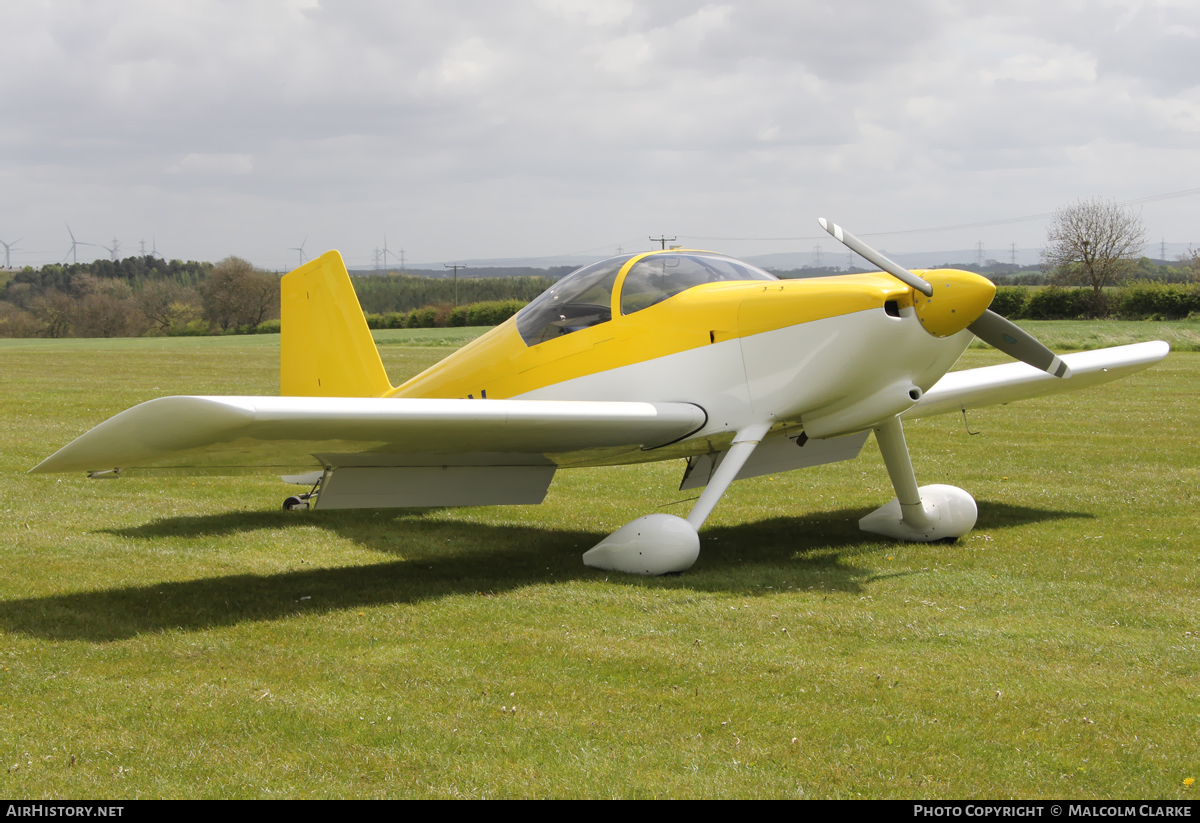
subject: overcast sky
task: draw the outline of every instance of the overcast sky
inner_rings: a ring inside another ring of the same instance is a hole
[[[367,265],[383,239],[413,262],[585,253],[600,256],[649,246],[649,234],[675,234],[690,245],[745,254],[810,250],[816,241],[726,239],[812,237],[824,215],[863,235],[1043,214],[1086,196],[1128,200],[1200,187],[1200,4],[1193,2],[801,2],[550,1],[538,2],[86,2],[0,4],[5,43],[0,84],[0,241],[23,237],[14,263],[61,261],[69,244],[65,221],[80,240],[136,251],[142,238],[170,257],[216,260],[233,253],[273,268],[294,265],[301,240],[310,256],[337,247],[352,265]],[[1042,244],[1045,220],[964,230],[881,236],[874,242],[890,251]],[[1200,245],[1200,195],[1140,205],[1152,238]]]

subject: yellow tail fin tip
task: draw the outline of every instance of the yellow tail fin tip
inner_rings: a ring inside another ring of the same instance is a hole
[[[280,388],[282,396],[371,397],[382,395],[392,389],[341,255],[336,251],[330,251],[294,270],[281,279],[281,367]]]

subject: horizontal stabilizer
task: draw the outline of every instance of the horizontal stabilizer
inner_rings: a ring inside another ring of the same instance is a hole
[[[1054,376],[1042,370],[1020,362],[947,373],[911,408],[900,416],[904,419],[914,419],[967,409],[989,406],[1092,387],[1118,379],[1142,370],[1164,359],[1169,352],[1169,345],[1162,340],[1062,355],[1061,360],[1070,368],[1071,376],[1065,379]]]
[[[556,466],[516,466],[346,467],[327,472],[315,504],[316,509],[377,508],[538,504],[543,501],[556,470]]]
[[[372,467],[438,465],[559,465],[572,462],[571,455],[620,454],[665,445],[700,429],[708,419],[703,409],[690,403],[299,397],[175,396],[148,401],[116,415],[70,443],[30,471],[37,473],[79,471],[130,474],[240,474],[253,469],[272,469],[279,474],[342,466]]]

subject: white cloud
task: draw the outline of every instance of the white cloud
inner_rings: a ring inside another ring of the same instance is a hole
[[[168,173],[202,176],[248,175],[254,169],[251,157],[245,154],[209,154],[189,153],[178,162],[166,168]]]
[[[651,232],[761,236],[804,234],[816,212],[835,212],[860,231],[944,224],[1047,211],[1085,194],[1131,197],[1189,187],[1198,165],[1194,139],[1200,118],[1200,14],[1187,3],[1048,4],[1029,0],[988,6],[944,0],[899,3],[762,0],[758,2],[411,2],[299,3],[8,4],[0,8],[0,26],[23,35],[10,41],[0,82],[0,167],[9,197],[0,207],[0,226],[51,238],[65,216],[100,235],[154,233],[180,256],[219,258],[233,252],[270,263],[305,235],[365,258],[386,231],[423,259],[553,253],[640,237]],[[1162,233],[1193,241],[1188,200],[1162,206]],[[1035,245],[1040,229],[1030,225],[1018,239]]]

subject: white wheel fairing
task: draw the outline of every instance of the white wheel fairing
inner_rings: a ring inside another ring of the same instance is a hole
[[[895,498],[880,508],[860,519],[859,526],[861,530],[909,542],[932,542],[943,539],[961,537],[973,528],[977,519],[977,506],[972,496],[964,490],[950,485],[934,484],[918,488],[922,505],[929,523],[921,528],[904,521],[900,501]]]
[[[638,518],[610,535],[583,555],[583,563],[590,567],[639,575],[659,575],[686,570],[693,565],[699,555],[699,538],[696,530],[684,519],[671,514],[657,513]]]

